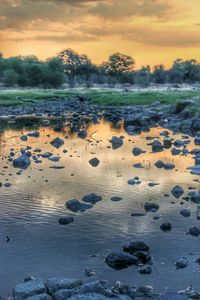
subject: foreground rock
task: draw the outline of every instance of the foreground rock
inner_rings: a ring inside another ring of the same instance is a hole
[[[30,158],[25,154],[24,154],[19,157],[13,160],[13,166],[16,168],[26,169],[30,166],[31,162]]]
[[[121,251],[117,252],[112,252],[106,257],[105,261],[111,268],[116,269],[123,269],[128,267],[129,266],[136,264],[139,260],[137,257]]]
[[[114,150],[120,148],[123,144],[123,142],[122,138],[114,136],[113,136],[111,140],[112,148]]]
[[[45,282],[37,279],[31,278],[26,282],[21,283],[14,288],[13,293],[14,300],[65,300],[69,299],[74,300],[107,300],[111,299],[116,300],[146,299],[151,298],[158,298],[159,294],[156,294],[151,286],[142,286],[137,288],[129,285],[125,285],[118,281],[112,286],[110,285],[108,281],[103,280],[99,280],[88,282],[84,282],[80,280],[61,277],[55,277],[49,279]]]

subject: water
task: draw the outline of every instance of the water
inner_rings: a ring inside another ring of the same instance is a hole
[[[147,284],[153,285],[158,291],[166,289],[175,290],[186,288],[191,282],[197,289],[199,284],[199,265],[193,261],[199,254],[199,238],[195,238],[185,234],[189,227],[200,224],[196,219],[196,205],[186,201],[181,205],[182,199],[176,200],[169,191],[177,184],[184,188],[186,197],[189,187],[199,189],[199,183],[192,180],[199,177],[191,175],[186,167],[194,165],[194,159],[190,156],[171,156],[169,149],[159,153],[151,153],[151,146],[146,145],[152,141],[145,140],[147,136],[159,137],[163,128],[154,128],[150,132],[135,136],[128,136],[125,132],[122,125],[115,126],[110,123],[104,122],[100,124],[91,124],[88,129],[88,140],[80,140],[76,134],[69,133],[67,128],[61,132],[54,132],[52,128],[40,128],[40,138],[29,138],[28,142],[23,142],[18,138],[23,134],[30,132],[30,128],[16,129],[6,129],[0,133],[0,182],[5,183],[7,179],[12,185],[8,188],[3,186],[0,191],[0,295],[9,296],[12,288],[26,277],[31,275],[45,279],[51,276],[61,275],[69,277],[85,278],[84,270],[88,268],[95,269],[97,275],[92,278],[108,279],[112,282],[118,280],[136,286]],[[151,275],[142,275],[138,273],[136,265],[120,271],[113,270],[104,263],[105,256],[112,250],[120,250],[124,242],[139,239],[147,242],[151,249],[155,269]],[[51,151],[57,156],[61,157],[60,162],[54,163],[45,158],[41,164],[32,163],[30,167],[21,174],[17,176],[18,169],[14,169],[6,158],[9,154],[11,148],[17,150],[28,145],[34,148],[41,148],[42,152]],[[67,200],[74,198],[81,200],[83,196],[94,192],[104,198],[90,210],[81,214],[73,214],[66,209],[65,204]],[[150,199],[160,205],[160,209],[156,214],[150,213],[142,217],[132,217],[130,213],[143,211],[143,204]],[[124,135],[124,145],[116,150],[111,150],[109,141],[113,135],[119,136]],[[176,168],[171,171],[157,169],[154,164],[158,159],[176,164]],[[174,262],[185,255],[190,261],[189,267],[182,270],[175,270]],[[48,143],[57,136],[64,138],[65,144],[58,151]],[[66,215],[74,215],[74,222],[66,226],[59,225],[58,219]],[[160,229],[160,225],[165,221],[170,221],[174,227],[170,233],[163,233]],[[132,148],[137,146],[148,152],[135,158],[131,152]],[[127,185],[127,181],[135,176],[139,176],[142,184],[134,186]],[[192,214],[190,218],[184,218],[179,213],[183,207],[191,208]],[[94,157],[98,157],[100,163],[97,168],[93,168],[87,161]],[[124,199],[119,202],[113,202],[109,199],[114,196],[119,196]],[[132,165],[139,162],[144,165],[144,169],[135,169]],[[61,165],[66,168],[58,170],[51,169],[51,165]],[[198,147],[193,145],[193,137],[192,142],[186,147],[190,150]],[[161,184],[153,187],[148,186],[149,181]],[[160,220],[153,220],[154,215],[160,215]],[[11,238],[7,244],[6,240],[7,235]],[[178,134],[174,139],[182,137]],[[167,193],[171,197],[163,197]],[[62,153],[65,148],[68,153]]]

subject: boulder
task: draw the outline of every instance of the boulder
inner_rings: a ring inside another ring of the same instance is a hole
[[[82,285],[82,281],[77,279],[72,279],[61,277],[55,277],[48,279],[45,283],[47,287],[50,294],[52,294],[59,290],[66,289],[74,289],[78,288]]]
[[[176,264],[176,268],[178,269],[187,267],[189,262],[187,258],[184,257],[180,259],[174,264]]]
[[[98,158],[94,157],[96,158],[91,158],[93,159],[89,160],[89,164],[93,167],[97,167],[98,166],[100,162]]]
[[[183,188],[177,185],[177,186],[174,187],[171,191],[172,195],[176,198],[178,199],[179,198],[184,194],[184,192]]]
[[[165,232],[169,231],[173,228],[172,227],[171,223],[167,222],[164,222],[160,227],[161,230]]]
[[[112,252],[106,257],[105,261],[111,268],[116,269],[122,269],[126,268],[131,265],[135,264],[140,260],[135,256],[131,255],[127,253],[121,252]]]
[[[47,291],[47,289],[44,283],[44,282],[39,279],[34,279],[20,284],[19,284],[14,288],[13,293],[14,300],[24,300],[28,298],[29,297],[37,295],[46,293]]]
[[[154,140],[152,144],[152,152],[155,152],[153,153],[158,152],[164,151],[163,150],[163,146],[158,140]]]
[[[82,199],[84,202],[89,203],[93,205],[102,200],[102,197],[97,195],[94,193],[92,193],[92,194],[84,196]]]
[[[78,137],[82,139],[85,139],[87,136],[87,131],[84,129],[78,132]]]
[[[114,150],[120,148],[123,144],[123,139],[122,139],[119,137],[113,136],[111,140],[112,145],[112,149]]]
[[[30,158],[25,154],[24,154],[19,157],[15,159],[13,159],[13,167],[15,168],[26,169],[30,166],[31,162]]]
[[[144,208],[147,212],[151,212],[149,211],[153,212],[157,211],[159,209],[159,205],[155,203],[151,202],[147,202],[144,204]]]
[[[58,149],[59,148],[64,144],[64,141],[60,138],[58,137],[54,139],[50,142],[51,145]]]

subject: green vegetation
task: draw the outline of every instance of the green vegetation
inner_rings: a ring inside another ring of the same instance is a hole
[[[105,105],[147,105],[151,104],[156,101],[159,101],[163,104],[169,104],[188,99],[194,99],[200,102],[200,91],[188,91],[184,90],[166,91],[139,91],[123,92],[122,90],[112,89],[83,89],[49,90],[33,89],[31,90],[4,90],[0,91],[0,105],[8,106],[11,105],[32,105],[44,101],[54,99],[63,99],[63,101],[69,98],[75,98],[79,95],[82,95],[87,98],[90,103]]]

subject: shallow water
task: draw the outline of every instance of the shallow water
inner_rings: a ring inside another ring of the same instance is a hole
[[[150,132],[135,136],[128,136],[121,125],[115,126],[107,121],[96,125],[91,124],[88,129],[88,140],[78,139],[76,134],[69,133],[67,128],[61,132],[54,132],[52,128],[40,128],[40,138],[29,138],[27,142],[23,142],[18,138],[23,134],[30,132],[30,128],[21,130],[6,129],[0,133],[0,181],[4,184],[7,180],[13,185],[0,188],[0,295],[9,295],[12,288],[26,277],[31,275],[45,279],[51,276],[60,275],[70,277],[85,278],[84,270],[88,268],[96,270],[96,278],[103,279],[108,279],[112,282],[118,280],[136,286],[147,284],[153,285],[157,290],[176,290],[185,288],[191,283],[198,289],[200,266],[194,262],[200,248],[199,239],[185,234],[189,227],[200,224],[196,219],[196,205],[186,201],[181,205],[182,199],[175,199],[170,192],[173,187],[178,184],[184,188],[186,197],[189,187],[199,188],[199,183],[194,181],[198,176],[191,175],[186,167],[194,165],[194,159],[190,156],[171,156],[169,149],[159,153],[151,153],[151,146],[146,145],[152,141],[145,140],[147,136],[163,138],[159,136],[163,128],[153,128]],[[137,272],[137,267],[133,266],[121,271],[112,270],[103,261],[105,256],[112,250],[120,250],[124,242],[139,239],[148,243],[151,249],[153,260],[153,273],[149,275],[142,275]],[[34,148],[41,148],[42,152],[51,151],[57,156],[61,157],[60,162],[55,163],[43,158],[41,164],[32,163],[28,169],[23,171],[21,175],[17,175],[18,169],[14,169],[5,157],[9,155],[11,147],[17,150],[28,145]],[[73,214],[66,209],[65,204],[67,200],[74,198],[81,200],[83,196],[94,192],[104,198],[91,209],[81,214]],[[159,211],[142,217],[131,217],[132,212],[143,212],[143,204],[150,199],[160,205]],[[113,135],[124,136],[124,145],[116,150],[111,150],[109,141]],[[158,159],[176,164],[175,170],[168,171],[156,168],[154,164]],[[175,270],[174,262],[184,255],[191,261],[187,269]],[[58,225],[58,218],[66,215],[74,215],[74,222],[66,226]],[[58,150],[49,144],[52,139],[59,136],[65,140],[65,144]],[[165,221],[170,221],[174,227],[171,232],[165,233],[160,230],[160,225]],[[193,213],[190,218],[184,218],[179,213],[181,208],[189,207]],[[127,180],[137,175],[143,183],[134,186],[128,185]],[[140,147],[148,152],[136,157],[130,152],[134,147]],[[94,157],[98,157],[101,163],[94,169],[87,161]],[[119,202],[113,202],[109,199],[114,196],[121,196],[123,200]],[[144,165],[144,169],[136,169],[132,165],[139,162]],[[58,170],[51,169],[52,165],[60,165],[66,168]],[[187,146],[188,150],[199,148],[192,143]],[[155,182],[160,184],[153,187],[147,186],[149,182]],[[153,220],[154,215],[160,215],[160,220]],[[169,134],[175,139],[182,136]],[[6,236],[10,236],[10,242],[6,241]],[[65,148],[68,153],[62,153]],[[170,197],[163,196],[168,193]]]

